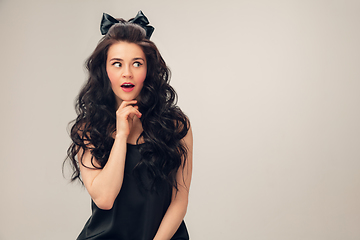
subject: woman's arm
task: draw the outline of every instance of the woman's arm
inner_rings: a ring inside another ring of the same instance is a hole
[[[192,158],[193,144],[192,131],[190,126],[188,133],[183,139],[184,143],[188,150],[187,160],[185,163],[183,170],[181,166],[177,173],[178,192],[174,188],[173,191],[171,203],[162,221],[154,239],[155,240],[169,240],[175,233],[179,227],[186,213],[188,204],[188,198],[192,172]]]
[[[92,199],[99,208],[106,210],[111,209],[116,198],[121,188],[123,180],[125,163],[126,152],[127,146],[126,146],[128,137],[133,123],[133,118],[136,116],[140,118],[141,114],[136,107],[131,106],[137,102],[135,101],[123,101],[117,112],[117,124],[116,128],[117,130],[114,142],[106,165],[102,169],[86,168],[88,167],[92,167],[91,158],[93,157],[88,149],[85,152],[82,159],[83,164],[79,163],[82,180]],[[78,154],[78,160],[83,152],[81,149]],[[93,162],[98,168],[99,165],[94,158]]]

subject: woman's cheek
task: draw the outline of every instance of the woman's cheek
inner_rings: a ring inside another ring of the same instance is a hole
[[[145,71],[142,76],[141,79],[142,79],[141,83],[143,83],[145,79],[147,74],[146,71]]]
[[[108,76],[108,77],[112,85],[117,85],[116,82],[117,84],[117,79],[115,74],[110,71],[107,72]]]

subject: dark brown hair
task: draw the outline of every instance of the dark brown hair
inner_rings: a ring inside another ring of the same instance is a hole
[[[90,150],[92,155],[102,168],[106,165],[114,140],[111,135],[115,131],[116,111],[116,102],[105,67],[109,47],[116,42],[123,41],[138,44],[142,49],[147,59],[147,75],[140,93],[139,110],[142,114],[141,120],[143,131],[138,140],[143,136],[144,142],[140,148],[142,158],[137,167],[146,165],[149,175],[153,180],[154,184],[159,181],[166,181],[177,189],[176,172],[187,159],[187,149],[181,140],[187,133],[189,129],[189,121],[185,114],[176,106],[177,96],[173,88],[169,85],[170,71],[154,43],[146,38],[146,31],[140,26],[121,19],[117,19],[121,22],[113,25],[108,32],[100,41],[94,51],[85,63],[89,74],[88,80],[78,95],[75,108],[78,117],[72,122],[71,134],[72,143],[67,152],[68,158],[73,168],[72,181],[80,178],[79,161],[81,165],[83,156],[77,157],[79,150]]]

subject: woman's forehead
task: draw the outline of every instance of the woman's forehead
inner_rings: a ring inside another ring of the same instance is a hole
[[[126,60],[124,59],[140,58],[144,58],[145,60],[145,55],[142,49],[138,44],[121,41],[113,44],[109,47],[108,54],[108,58],[120,58]]]

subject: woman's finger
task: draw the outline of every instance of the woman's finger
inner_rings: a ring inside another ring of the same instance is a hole
[[[142,115],[137,108],[130,106],[126,106],[125,108],[121,109],[120,108],[117,112],[117,117],[121,119],[128,120],[130,115],[130,119],[131,118],[133,117],[129,114],[136,115],[139,119]]]
[[[130,116],[130,118],[134,118],[133,117],[135,114],[139,119],[142,115],[139,111],[139,110],[134,107],[129,107],[128,109],[129,113],[128,111],[128,116]]]
[[[123,101],[120,105],[118,109],[118,110],[126,107],[130,105],[135,105],[137,102],[137,100],[133,100],[129,101]]]

